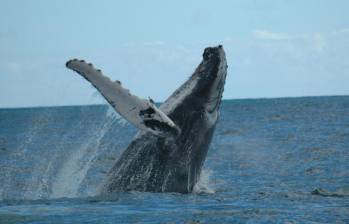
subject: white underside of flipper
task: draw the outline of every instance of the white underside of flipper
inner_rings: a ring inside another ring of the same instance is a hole
[[[73,59],[66,63],[66,67],[75,71],[78,73],[91,83],[103,96],[116,111],[128,121],[137,127],[142,130],[149,131],[157,135],[164,135],[173,134],[177,135],[179,133],[179,129],[170,118],[155,106],[154,103],[148,100],[140,98],[130,93],[128,89],[122,87],[119,81],[114,82],[109,78],[103,75],[101,71],[94,68],[92,64],[88,64],[82,60]]]

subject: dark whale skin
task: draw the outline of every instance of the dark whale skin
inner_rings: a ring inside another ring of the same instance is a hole
[[[172,192],[187,193],[192,192],[194,186],[199,179],[202,167],[205,160],[219,115],[219,110],[227,72],[227,65],[224,51],[222,46],[205,48],[202,61],[188,81],[186,82],[167,99],[160,107],[160,108],[181,130],[179,135],[158,136],[148,132],[139,132],[126,149],[108,174],[108,180],[103,184],[102,193],[126,191]]]

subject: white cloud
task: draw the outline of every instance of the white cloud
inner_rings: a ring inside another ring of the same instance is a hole
[[[267,30],[257,29],[253,31],[252,32],[253,36],[258,39],[277,40],[312,40],[316,41],[318,45],[323,47],[326,38],[329,38],[330,36],[337,35],[345,35],[349,34],[349,28],[343,28],[341,29],[335,30],[331,32],[320,33],[320,32],[294,34],[288,33],[283,33],[275,32]]]
[[[319,33],[316,33],[311,36],[313,43],[314,49],[318,51],[318,52],[322,52],[327,46],[327,42],[324,36],[325,35],[323,35]]]
[[[295,44],[297,43],[311,48],[315,51],[319,53],[323,52],[331,44],[336,44],[332,42],[337,38],[342,37],[342,38],[349,34],[349,28],[344,28],[336,30],[329,32],[323,32],[301,33],[282,33],[259,29],[252,31],[252,35],[258,40],[278,41],[289,41],[289,44]]]
[[[335,36],[340,35],[342,35],[349,34],[349,28],[341,28],[343,29],[336,30],[331,33],[331,34]]]
[[[265,30],[254,30],[253,33],[254,37],[259,38],[257,39],[262,39],[279,40],[286,40],[292,39],[296,38],[292,35],[285,33],[281,33],[273,32]]]
[[[152,42],[146,42],[142,44],[145,46],[161,46],[165,45],[165,42],[163,41],[156,41]]]
[[[8,62],[7,64],[7,68],[10,73],[13,74],[17,74],[21,73],[21,65],[19,63],[15,62]]]
[[[233,40],[233,38],[229,36],[226,36],[224,39],[224,41],[229,42]]]

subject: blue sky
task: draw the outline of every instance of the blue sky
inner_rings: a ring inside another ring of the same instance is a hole
[[[13,107],[105,103],[93,87],[75,73],[66,69],[64,65],[69,58],[80,58],[89,61],[113,79],[118,79],[135,94],[145,98],[150,96],[157,101],[163,101],[183,82],[189,77],[201,60],[203,49],[208,46],[223,44],[226,51],[229,68],[224,95],[225,99],[236,98],[248,98],[327,95],[349,95],[349,89],[349,0],[305,0],[284,1],[280,0],[174,1],[89,1],[65,0],[55,1],[25,0],[0,0],[0,107]]]

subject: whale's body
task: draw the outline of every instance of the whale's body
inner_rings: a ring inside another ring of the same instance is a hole
[[[113,87],[117,93],[112,93],[111,87],[104,87],[110,80],[105,83],[95,78],[98,74],[82,66],[83,61],[70,61],[66,63],[68,67],[78,72],[95,86],[107,100],[119,113],[136,126],[140,128],[139,132],[110,171],[102,190],[104,192],[129,191],[174,192],[187,193],[192,191],[200,176],[201,171],[214,131],[219,114],[219,110],[227,71],[227,65],[223,48],[219,47],[206,48],[203,55],[203,60],[188,81],[178,89],[157,109],[154,104],[144,100],[134,99],[132,95],[127,92],[130,98],[129,102],[125,93],[122,98],[123,90],[120,86]],[[125,110],[120,113],[120,107],[128,107],[127,114],[123,114]]]

